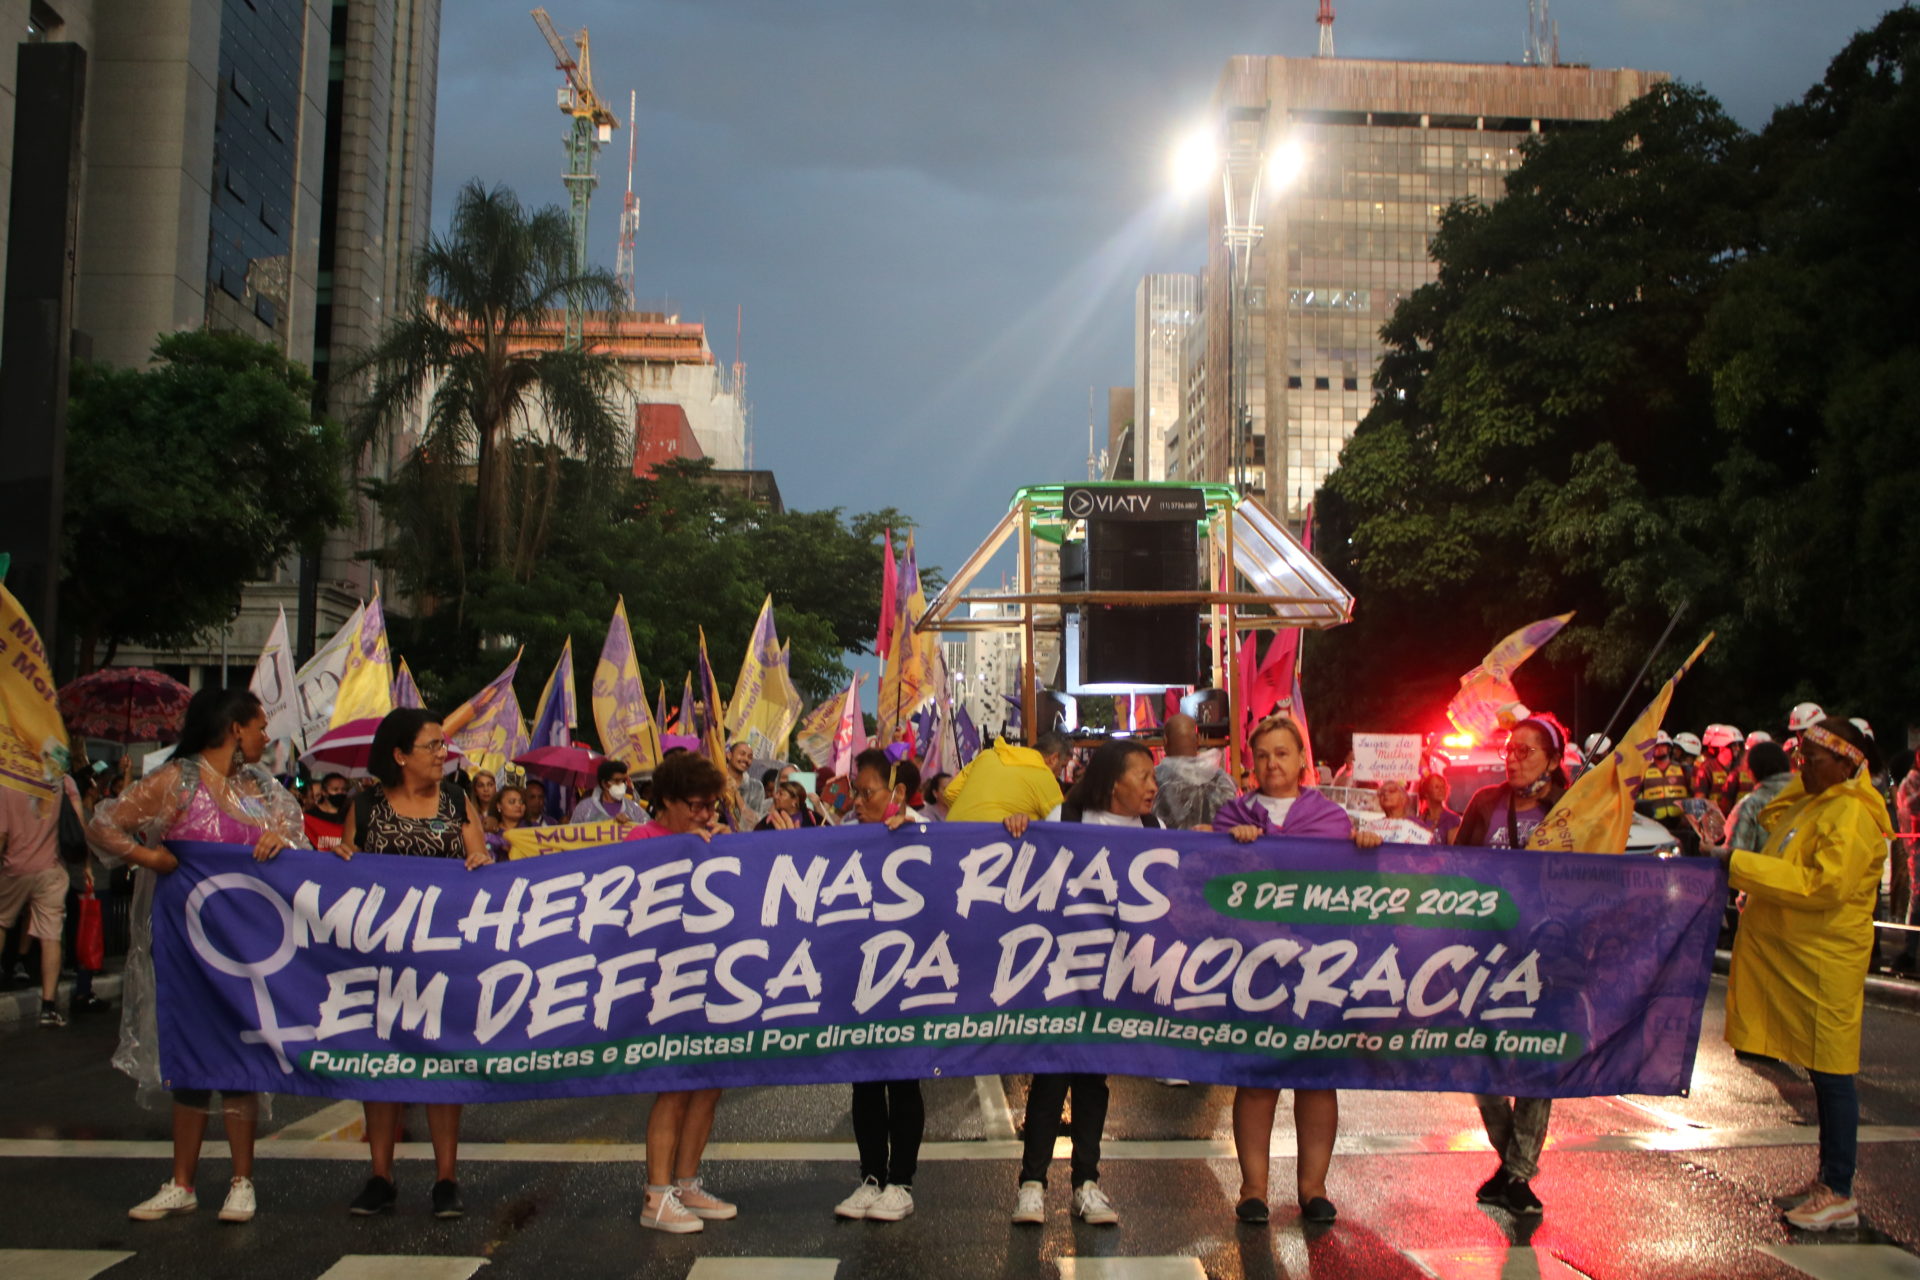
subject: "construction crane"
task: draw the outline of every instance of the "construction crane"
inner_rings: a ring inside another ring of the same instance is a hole
[[[556,66],[566,78],[557,95],[558,108],[572,119],[572,127],[565,144],[569,167],[563,179],[570,193],[574,275],[583,274],[586,268],[588,216],[592,191],[597,183],[594,158],[601,144],[608,141],[619,120],[592,88],[588,33],[584,28],[572,36],[572,48],[559,34],[545,8],[535,8],[530,12],[553,52]],[[578,294],[570,295],[566,312],[566,344],[577,348],[583,341],[584,309]]]
[[[639,202],[633,191],[633,179],[635,163],[635,142],[637,134],[637,91],[630,91],[629,132],[629,148],[626,189],[620,221],[616,273],[625,292],[628,309],[633,310],[636,306],[634,257],[639,221]]]

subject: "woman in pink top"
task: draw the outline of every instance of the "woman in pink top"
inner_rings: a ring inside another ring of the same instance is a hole
[[[642,1227],[678,1234],[703,1231],[706,1220],[726,1220],[737,1216],[737,1206],[708,1192],[698,1171],[721,1092],[721,1088],[657,1092],[649,1114],[646,1137],[648,1186],[641,1221]],[[717,807],[728,781],[715,764],[699,754],[684,750],[665,757],[653,777],[655,816],[651,822],[629,828],[624,839],[631,841],[691,833],[706,841],[725,830],[717,821]]]
[[[136,875],[131,941],[123,983],[121,1040],[113,1064],[134,1078],[145,1096],[161,1088],[151,946],[153,875],[171,873],[179,863],[162,841],[194,841],[251,845],[258,861],[305,843],[299,803],[258,762],[268,745],[266,713],[255,694],[238,687],[201,689],[190,701],[172,761],[97,808],[89,825],[89,839],[103,856],[130,863],[148,873]],[[211,1102],[210,1090],[173,1090],[173,1174],[154,1196],[129,1210],[130,1219],[148,1222],[198,1209],[194,1183]],[[251,1177],[258,1097],[242,1092],[222,1097],[234,1175],[219,1216],[222,1221],[246,1222],[254,1215],[256,1202]]]

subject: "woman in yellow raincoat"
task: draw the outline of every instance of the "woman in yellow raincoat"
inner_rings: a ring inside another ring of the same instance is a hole
[[[1730,964],[1725,1037],[1735,1049],[1781,1059],[1807,1068],[1814,1088],[1819,1122],[1819,1176],[1787,1216],[1789,1224],[1811,1231],[1858,1225],[1858,1206],[1851,1193],[1857,1154],[1859,1056],[1865,977],[1874,946],[1872,918],[1892,828],[1884,801],[1868,780],[1868,739],[1845,719],[1831,716],[1807,730],[1801,740],[1802,772],[1764,810],[1761,821],[1769,833],[1764,850],[1728,850],[1730,884],[1748,895]]]

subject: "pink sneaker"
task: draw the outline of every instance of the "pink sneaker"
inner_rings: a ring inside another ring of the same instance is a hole
[[[677,1189],[669,1188],[662,1192],[649,1189],[640,1219],[642,1227],[675,1234],[697,1233],[704,1229],[704,1222],[682,1205]]]
[[[738,1212],[737,1206],[714,1195],[704,1187],[703,1177],[697,1176],[689,1179],[676,1180],[675,1190],[682,1207],[701,1220],[727,1220],[735,1218]]]
[[[1784,1215],[1787,1222],[1798,1229],[1817,1232],[1843,1228],[1854,1228],[1859,1226],[1858,1204],[1853,1198],[1840,1196],[1825,1186],[1816,1184],[1807,1198]]]

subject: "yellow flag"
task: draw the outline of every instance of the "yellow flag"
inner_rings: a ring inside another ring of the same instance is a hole
[[[726,713],[725,726],[728,742],[747,741],[758,758],[779,758],[786,754],[787,739],[799,717],[800,703],[786,672],[787,655],[776,633],[770,593],[766,598],[745,652]]]
[[[594,674],[591,689],[592,709],[603,752],[608,756],[624,761],[634,773],[656,769],[661,757],[659,729],[649,711],[622,596],[618,601]]]
[[[363,611],[358,628],[349,647],[330,723],[335,728],[351,721],[366,718],[379,719],[394,709],[392,690],[392,665],[380,598],[376,590],[374,598]]]
[[[623,839],[625,828],[611,820],[542,827],[521,826],[505,832],[508,860],[517,860],[562,851],[597,847],[615,843]]]
[[[56,690],[42,642],[19,601],[0,584],[0,786],[41,799],[53,799],[69,766],[67,733],[56,703]]]
[[[1587,770],[1528,837],[1527,848],[1555,852],[1624,853],[1634,815],[1634,800],[1651,760],[1659,729],[1677,684],[1715,637],[1709,633],[1625,732],[1618,747]]]

